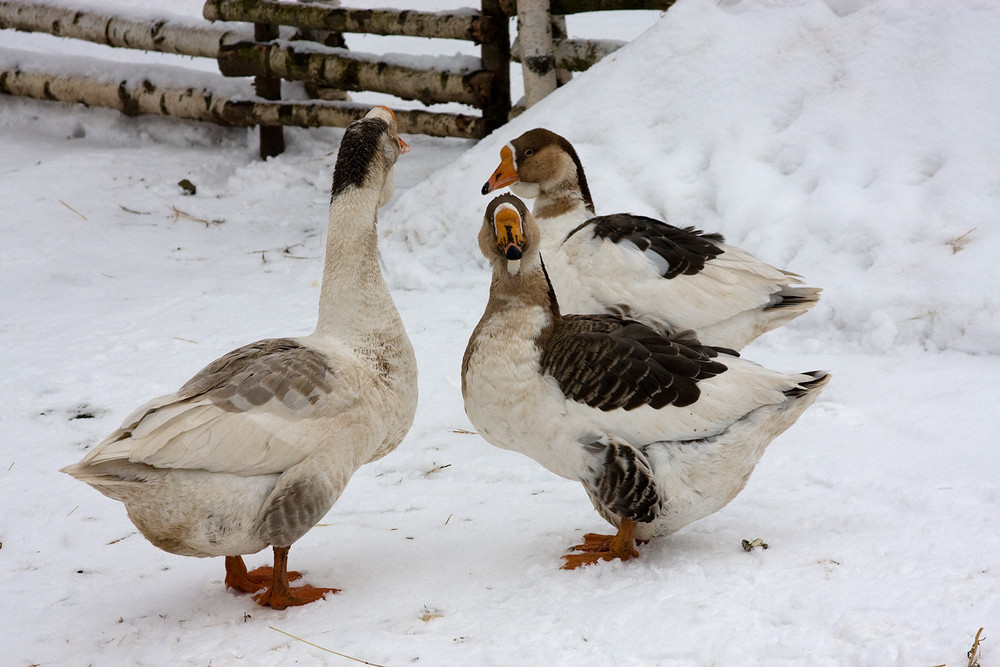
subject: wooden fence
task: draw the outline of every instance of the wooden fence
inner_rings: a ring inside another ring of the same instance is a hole
[[[220,73],[230,77],[254,76],[256,96],[228,97],[206,86],[163,87],[131,76],[112,81],[106,77],[44,73],[19,62],[0,67],[0,93],[114,108],[125,114],[161,114],[228,125],[261,127],[261,155],[266,157],[283,151],[282,126],[345,126],[368,111],[366,105],[324,100],[291,101],[279,99],[282,79],[347,91],[375,91],[428,105],[453,101],[478,109],[480,116],[419,110],[396,110],[400,132],[479,139],[506,122],[512,111],[509,76],[511,59],[521,62],[525,80],[525,106],[530,106],[557,86],[561,72],[583,70],[623,44],[606,40],[567,40],[562,14],[613,9],[667,9],[674,0],[481,0],[481,8],[441,12],[404,10],[352,9],[307,2],[294,3],[271,0],[206,0],[203,16],[210,21],[243,22],[248,26],[221,28],[206,22],[182,20],[170,21],[64,9],[28,0],[0,0],[0,28],[45,33],[118,47],[217,59]],[[365,54],[301,38],[316,32],[430,37],[472,41],[480,46],[480,56],[445,58]],[[518,39],[510,46],[509,17],[518,16]],[[282,27],[297,29],[294,39],[280,39]]]

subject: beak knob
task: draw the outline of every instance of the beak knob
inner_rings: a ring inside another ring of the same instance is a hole
[[[505,251],[505,255],[506,259],[514,261],[515,260],[520,260],[522,257],[522,253],[521,249],[514,245],[510,245]]]

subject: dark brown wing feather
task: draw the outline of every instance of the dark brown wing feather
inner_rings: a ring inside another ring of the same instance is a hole
[[[623,442],[610,438],[593,440],[582,443],[586,450],[593,455],[589,462],[589,475],[582,480],[585,489],[598,506],[620,517],[641,522],[650,522],[659,514],[663,505],[651,465],[643,452]]]
[[[631,242],[642,251],[651,251],[663,258],[668,267],[663,276],[668,279],[681,275],[693,275],[702,270],[707,262],[724,252],[717,244],[724,241],[722,235],[715,233],[706,233],[691,227],[679,228],[653,218],[623,213],[592,218],[572,231],[568,236],[590,229],[595,238],[605,239],[617,244],[624,240]]]
[[[640,323],[609,315],[568,315],[559,320],[539,338],[541,370],[552,376],[567,397],[605,411],[621,408],[630,410],[646,404],[658,409],[668,405],[683,407],[695,402],[701,393],[696,383],[728,370],[724,364],[714,360],[722,349],[701,345],[687,333],[666,336]]]

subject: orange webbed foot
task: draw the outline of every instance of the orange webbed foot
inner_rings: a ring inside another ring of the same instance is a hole
[[[307,585],[292,588],[285,586],[283,591],[278,589],[283,588],[273,586],[262,592],[254,595],[254,600],[260,605],[280,610],[292,606],[299,606],[311,603],[323,598],[327,593],[336,594],[341,589],[315,587]]]
[[[289,547],[273,547],[274,557],[274,568],[258,568],[253,574],[266,570],[270,571],[270,579],[261,586],[264,590],[254,595],[254,599],[260,606],[269,606],[275,609],[284,609],[290,606],[298,606],[308,604],[323,598],[328,593],[334,594],[340,591],[335,588],[323,588],[306,585],[293,588],[288,586],[288,582],[299,577],[299,573],[287,571],[287,559]],[[227,558],[227,572],[231,560]]]
[[[262,566],[248,572],[241,556],[226,557],[226,571],[225,584],[227,589],[233,589],[245,593],[255,593],[268,587],[273,578],[273,568],[269,566]],[[290,571],[286,573],[287,581],[293,581],[302,577],[298,571]]]
[[[616,535],[608,535],[589,533],[585,535],[583,544],[576,545],[572,548],[583,553],[574,553],[563,556],[565,562],[561,569],[575,569],[580,566],[618,559],[625,561],[639,556],[638,552],[634,546],[634,521],[623,519],[620,524]]]

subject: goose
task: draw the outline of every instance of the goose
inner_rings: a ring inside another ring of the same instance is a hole
[[[541,231],[522,200],[506,193],[489,202],[478,238],[480,249],[493,268],[486,310],[470,337],[462,362],[462,392],[467,416],[484,439],[492,445],[525,454],[558,476],[581,482],[598,513],[618,530],[614,535],[588,534],[565,558],[564,568],[637,556],[635,542],[668,535],[722,508],[743,488],[769,443],[792,425],[828,383],[831,375],[824,371],[787,374],[766,369],[725,349],[703,345],[689,332],[668,334],[614,314],[563,314],[539,252]]]
[[[803,314],[817,302],[821,289],[801,286],[801,276],[766,264],[743,249],[725,243],[722,234],[703,232],[692,227],[679,228],[654,218],[623,213],[597,217],[584,170],[575,149],[566,138],[541,127],[524,133],[501,148],[501,162],[482,189],[484,195],[508,185],[514,195],[535,200],[532,213],[542,228],[541,250],[558,298],[569,313],[616,313],[668,331],[693,330],[702,343],[739,350],[755,338]]]
[[[173,554],[198,557],[225,556],[226,587],[255,594],[256,603],[278,609],[310,603],[339,589],[288,585],[300,575],[287,570],[288,549],[329,511],[356,470],[396,449],[413,421],[417,401],[416,364],[413,350],[379,268],[377,254],[376,210],[392,197],[394,163],[410,147],[398,137],[394,115],[387,107],[376,107],[345,129],[334,170],[318,321],[314,332],[302,337],[266,339],[237,348],[206,366],[175,392],[142,405],[116,430],[65,472],[125,505],[130,520],[153,545]],[[248,571],[242,557],[269,547],[273,548],[273,566]]]

